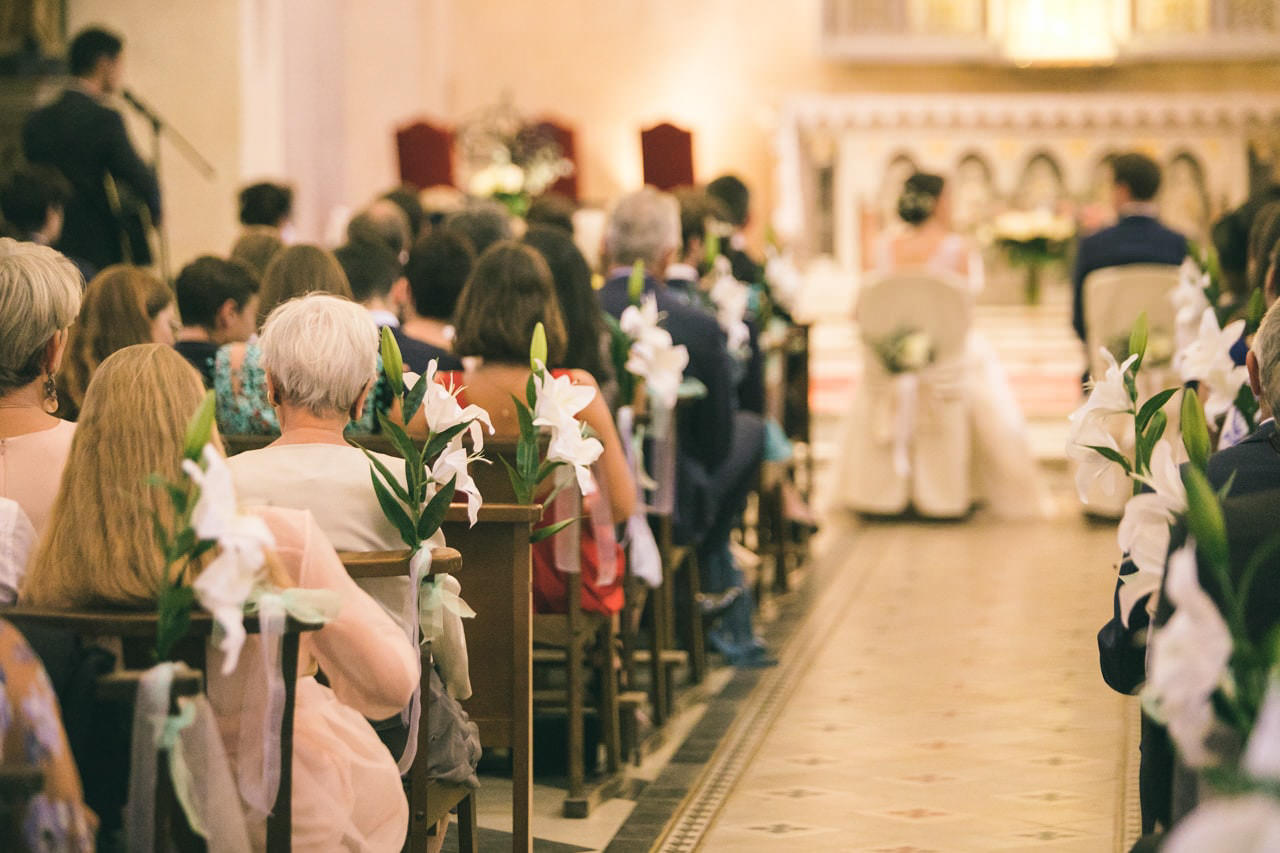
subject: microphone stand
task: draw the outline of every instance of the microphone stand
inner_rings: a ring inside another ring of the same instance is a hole
[[[166,136],[194,167],[209,181],[217,177],[215,168],[186,137],[149,106],[136,97],[132,92],[126,89],[121,91],[122,99],[148,122],[152,128],[151,147],[151,164],[159,187],[161,180],[161,164],[162,136]],[[172,282],[169,259],[168,223],[167,216],[155,227],[159,252],[159,265],[163,279],[168,283]]]

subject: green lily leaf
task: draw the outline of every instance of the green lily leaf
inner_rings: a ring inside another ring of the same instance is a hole
[[[1190,533],[1196,539],[1197,545],[1213,566],[1221,570],[1229,568],[1229,556],[1224,519],[1219,501],[1203,471],[1195,466],[1186,466],[1182,472],[1182,478],[1187,491],[1187,522]]]
[[[712,229],[706,229],[704,233],[705,256],[705,262],[708,270],[713,268],[715,261],[721,254],[720,235]]]
[[[421,544],[416,535],[416,526],[403,506],[379,479],[376,473],[371,469],[370,474],[376,496],[385,516],[396,528],[400,534],[405,545],[411,549],[415,549]]]
[[[529,541],[534,544],[550,538],[580,519],[575,517],[550,524],[532,531]]]
[[[420,540],[425,542],[439,529],[443,521],[455,494],[456,476],[447,483],[441,487],[427,504],[418,521],[417,531]]]
[[[1149,321],[1145,311],[1140,313],[1131,331],[1129,343],[1129,355],[1137,354],[1138,358],[1132,369],[1135,374],[1141,367],[1147,347],[1149,331]]]
[[[1262,288],[1257,288],[1252,292],[1245,311],[1246,327],[1246,333],[1256,331],[1266,311],[1265,295]]]
[[[1183,442],[1192,465],[1200,471],[1205,471],[1210,453],[1210,442],[1208,429],[1203,409],[1196,393],[1192,388],[1184,389],[1181,410],[1181,430]]]
[[[1146,450],[1145,458],[1150,459],[1152,451],[1163,435],[1167,426],[1168,418],[1162,410],[1157,410],[1150,420],[1146,432],[1142,435]]]
[[[411,496],[419,493],[421,484],[425,481],[425,476],[422,470],[423,465],[419,449],[400,425],[392,421],[379,411],[378,418],[382,430],[405,461],[406,479],[406,485],[408,492]]]
[[[1088,448],[1098,453],[1108,460],[1117,464],[1121,465],[1127,474],[1132,474],[1132,463],[1127,457],[1112,448],[1105,446],[1099,446],[1089,445]]]
[[[539,371],[539,363],[545,367],[547,360],[547,341],[545,328],[539,321],[534,327],[530,349],[530,362],[531,370]]]
[[[196,411],[187,424],[184,440],[184,458],[198,462],[205,445],[211,441],[214,423],[216,398],[214,390],[209,390],[205,395]]]
[[[1176,392],[1177,388],[1169,388],[1156,394],[1146,401],[1138,412],[1136,419],[1136,430],[1140,433],[1145,431],[1148,423],[1155,412],[1161,410]]]
[[[464,422],[453,426],[440,433],[433,435],[425,445],[422,455],[424,462],[432,461],[445,449],[454,438],[469,427],[470,422]]]
[[[405,396],[403,404],[403,420],[407,424],[411,421],[420,408],[430,384],[426,374],[421,374],[412,389]]]
[[[403,365],[402,355],[390,327],[383,326],[381,330],[380,352],[382,359],[384,372],[395,396],[402,397],[404,392]]]
[[[409,495],[406,489],[392,473],[387,466],[366,448],[360,447],[361,451],[365,454],[373,467],[382,478],[384,482],[393,492],[399,500],[405,503],[409,503]]]
[[[643,260],[638,260],[633,264],[628,283],[628,299],[630,304],[639,307],[644,290],[645,274],[645,265]]]
[[[174,645],[186,635],[190,622],[190,615],[195,599],[194,590],[188,586],[168,585],[158,595],[158,618],[154,653],[157,661],[165,661],[169,659]]]
[[[532,505],[532,496],[531,489],[526,485],[525,481],[508,460],[500,455],[499,460],[506,470],[515,496],[516,502],[521,505]]]

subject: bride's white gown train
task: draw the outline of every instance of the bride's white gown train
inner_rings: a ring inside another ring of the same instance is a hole
[[[971,329],[966,342],[964,380],[970,424],[971,466],[971,488],[974,501],[984,504],[993,514],[1005,518],[1029,518],[1046,517],[1053,514],[1053,502],[1044,484],[1032,449],[1027,425],[997,353],[987,338],[975,329]],[[943,239],[925,266],[928,270],[956,274],[968,266],[967,278],[971,295],[976,296],[984,285],[981,258],[976,252],[971,254],[963,238],[953,234]],[[894,271],[889,243],[883,240],[877,251],[877,273]],[[858,475],[845,463],[838,483],[851,484]],[[867,425],[852,416],[846,426],[847,431],[865,430]],[[848,488],[841,490],[841,504],[850,504]]]

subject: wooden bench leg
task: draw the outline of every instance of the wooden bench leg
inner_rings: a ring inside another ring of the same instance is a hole
[[[568,794],[564,806],[564,817],[585,817],[588,809],[585,791],[584,753],[585,749],[584,714],[583,650],[576,637],[571,637],[567,650],[567,719],[568,733],[567,742]]]
[[[615,632],[611,620],[599,633],[597,649],[599,684],[596,707],[606,751],[606,764],[608,772],[612,774],[618,772],[621,762],[620,718],[618,681],[618,673],[613,664]]]
[[[667,590],[674,585],[674,578],[669,576],[664,578],[663,587],[654,591],[651,597],[649,636],[650,660],[650,696],[654,725],[659,726],[664,724],[669,715],[670,689],[669,670],[663,661],[663,653],[667,647],[666,639],[670,619]]]
[[[690,617],[685,627],[686,635],[685,641],[689,654],[690,681],[695,684],[701,684],[706,674],[706,660],[704,623],[700,603],[700,569],[695,550],[691,548],[687,552],[684,563],[684,580],[687,599],[690,603]]]
[[[458,840],[459,853],[479,853],[478,843],[476,795],[473,791],[459,802],[457,808]]]

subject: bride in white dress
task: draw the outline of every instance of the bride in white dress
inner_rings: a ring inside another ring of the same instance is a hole
[[[1052,502],[1043,483],[1031,448],[1026,423],[995,350],[981,333],[971,328],[965,346],[964,381],[970,421],[971,449],[971,486],[974,499],[996,515],[1005,518],[1043,517],[1052,514]],[[920,269],[952,274],[967,283],[970,298],[975,298],[984,285],[982,257],[964,236],[952,230],[944,178],[918,172],[906,180],[898,205],[902,226],[883,233],[874,248],[869,271],[880,273]],[[850,429],[864,428],[852,423]]]

